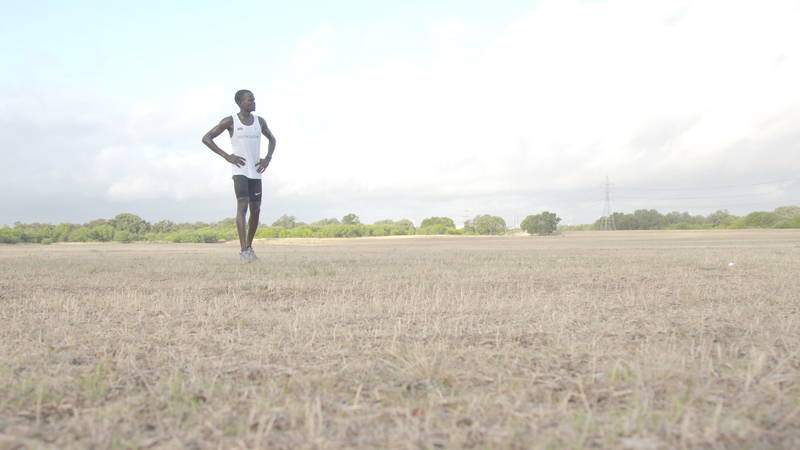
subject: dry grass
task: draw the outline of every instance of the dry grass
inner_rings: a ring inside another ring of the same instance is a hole
[[[0,246],[0,448],[30,447],[275,448],[699,448],[800,447],[800,231],[766,231],[573,233],[556,237],[443,238],[269,241],[256,243],[261,262],[240,265],[235,245],[148,244]]]

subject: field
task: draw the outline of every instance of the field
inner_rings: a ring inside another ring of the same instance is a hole
[[[228,244],[73,244],[0,246],[0,448],[596,448],[799,448],[800,434],[800,230],[738,231],[578,232],[552,237],[428,237],[257,241],[259,263],[240,264],[236,245]]]

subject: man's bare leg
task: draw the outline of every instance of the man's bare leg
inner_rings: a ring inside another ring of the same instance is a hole
[[[246,239],[246,218],[249,200],[249,197],[241,197],[237,199],[237,209],[236,222],[241,251],[245,251],[249,246]]]
[[[259,222],[260,210],[260,200],[255,201],[250,201],[249,204],[250,214],[248,226],[247,241],[247,246],[244,248],[250,248],[252,253],[252,243],[258,227]]]

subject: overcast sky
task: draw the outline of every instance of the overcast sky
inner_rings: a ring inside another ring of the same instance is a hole
[[[202,145],[201,136],[224,117],[238,111],[232,97],[236,89],[250,88],[279,145],[266,175],[262,223],[288,213],[306,222],[356,212],[366,224],[383,218],[420,220],[433,215],[453,217],[457,223],[478,214],[502,215],[512,226],[529,214],[554,210],[568,224],[591,223],[602,214],[606,176],[610,179],[612,208],[623,213],[643,208],[704,214],[723,208],[739,214],[800,202],[800,1],[626,1],[418,0],[398,2],[342,1],[140,2],[15,2],[4,6],[0,24],[0,225],[18,222],[82,222],[130,211],[148,220],[216,221],[236,214],[229,164]],[[229,150],[229,139],[223,134],[217,143]]]

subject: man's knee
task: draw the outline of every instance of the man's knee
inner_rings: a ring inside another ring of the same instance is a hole
[[[240,213],[243,213],[247,211],[248,206],[250,202],[248,197],[240,197],[238,198],[237,199],[237,208]]]
[[[249,202],[249,206],[251,214],[258,214],[260,211],[261,200],[257,201],[251,201]]]

